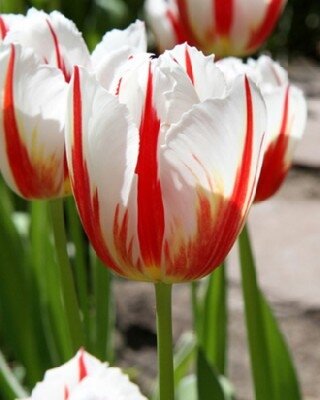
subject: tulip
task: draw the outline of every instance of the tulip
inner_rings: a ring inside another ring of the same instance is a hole
[[[0,16],[0,24],[2,36],[6,33],[0,52],[0,90],[3,94],[0,105],[0,169],[9,186],[18,194],[27,199],[44,199],[55,198],[70,194],[70,187],[64,148],[64,129],[66,89],[74,65],[81,65],[95,71],[99,75],[100,67],[110,55],[116,56],[121,51],[121,57],[126,58],[135,52],[145,51],[146,43],[144,27],[143,23],[138,21],[125,31],[112,31],[106,34],[91,56],[80,33],[72,22],[56,11],[49,14],[31,8],[25,17],[4,14]]]
[[[265,124],[265,106],[257,88],[244,76],[238,77],[228,92],[223,75],[213,63],[213,59],[186,45],[157,59],[147,54],[137,54],[115,69],[111,61],[105,64],[104,77],[112,70],[115,79],[102,85],[85,68],[75,67],[69,88],[66,127],[66,151],[72,188],[84,228],[100,259],[116,273],[130,279],[155,282],[156,296],[159,375],[159,395],[161,400],[174,400],[174,394],[171,312],[171,283],[189,281],[205,276],[221,263],[230,249],[242,227],[254,196],[256,183],[260,168]]]
[[[247,55],[256,51],[270,35],[284,7],[286,0],[257,0],[253,1],[241,0],[222,0],[208,1],[186,0],[147,0],[146,7],[147,18],[154,32],[160,50],[172,48],[176,44],[186,42],[197,47],[208,54],[215,53],[217,57]]]
[[[190,281],[207,275],[223,261],[242,227],[254,196],[257,175],[260,167],[262,139],[265,128],[265,106],[256,87],[244,76],[238,77],[227,96],[223,75],[213,63],[212,57],[205,57],[193,48],[185,46],[175,50],[185,58],[188,73],[176,63],[177,54],[166,54],[158,59],[145,55],[134,55],[117,73],[107,92],[85,68],[76,67],[69,88],[66,134],[67,158],[73,191],[84,227],[99,257],[118,274],[131,279],[167,283]]]
[[[255,201],[263,201],[274,195],[281,186],[286,177],[292,162],[294,150],[302,136],[305,128],[307,112],[306,101],[301,90],[289,83],[287,72],[282,67],[267,56],[262,56],[256,61],[250,59],[246,65],[240,60],[231,58],[222,60],[217,63],[227,77],[230,84],[238,74],[246,72],[253,79],[254,79],[260,88],[266,104],[267,110],[266,149],[264,156],[262,167],[257,187]]]
[[[83,350],[79,350],[77,354],[69,361],[61,366],[47,371],[42,382],[37,383],[30,398],[25,400],[101,400],[146,400],[136,385],[130,382],[127,376],[123,374],[119,368],[109,367],[107,363],[103,363]]]

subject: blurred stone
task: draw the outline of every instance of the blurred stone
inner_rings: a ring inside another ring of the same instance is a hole
[[[297,146],[294,156],[293,164],[311,167],[320,167],[320,92],[319,97],[315,99],[308,99],[308,118],[305,132],[303,137],[301,141]],[[318,78],[320,81],[320,73]]]

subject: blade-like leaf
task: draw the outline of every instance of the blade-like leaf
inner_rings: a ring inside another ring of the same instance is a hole
[[[271,309],[261,291],[260,293],[261,301],[266,329],[270,355],[270,361],[274,386],[275,395],[275,400],[287,398],[291,400],[301,400],[301,395],[300,388],[295,369],[287,344],[274,316]]]
[[[218,375],[214,369],[210,364],[201,348],[199,348],[197,358],[197,387],[198,399],[205,400],[213,400],[211,399],[220,400],[225,400],[223,389],[219,379]]]
[[[203,350],[207,358],[212,365],[214,365],[218,372],[223,375],[225,374],[226,364],[227,332],[227,290],[225,272],[225,266],[221,265],[215,272],[210,275],[204,300],[203,311],[201,314],[201,321],[202,327],[201,342]]]
[[[182,379],[179,385],[178,385],[176,397],[177,400],[198,400],[197,389],[197,380],[195,375],[189,375]]]
[[[282,400],[288,398],[291,400],[297,400],[301,399],[298,383],[293,364],[283,337],[272,313],[257,284],[256,270],[248,232],[245,226],[241,234],[239,242],[243,293],[245,309],[248,339],[251,361],[253,377],[255,388],[256,400]]]
[[[13,400],[17,398],[22,398],[27,397],[27,393],[20,384],[10,369],[6,361],[4,356],[0,350],[0,395],[2,394],[8,400]]]
[[[196,348],[196,342],[194,336],[190,333],[185,333],[180,339],[176,346],[176,349],[174,357],[174,377],[175,385],[177,388],[180,382],[187,374],[191,364],[195,356]]]

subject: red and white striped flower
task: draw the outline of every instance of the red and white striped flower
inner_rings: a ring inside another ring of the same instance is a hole
[[[84,227],[99,257],[118,274],[131,279],[167,283],[193,280],[206,275],[222,262],[235,240],[244,223],[249,208],[253,200],[261,161],[260,155],[265,127],[265,106],[257,88],[244,75],[237,78],[227,94],[223,75],[213,63],[212,59],[187,46],[183,46],[156,59],[145,54],[134,56],[118,70],[108,92],[85,69],[76,67],[70,83],[66,129],[66,143],[67,157],[73,191]],[[183,69],[178,62],[185,64]]]
[[[155,34],[158,45],[161,50],[172,48],[176,44],[186,42],[197,47],[207,53],[215,53],[218,57],[247,55],[257,50],[270,35],[284,7],[286,0],[206,0],[202,1],[194,0],[146,0],[146,15]]]
[[[305,129],[307,112],[306,101],[301,90],[289,83],[287,73],[278,63],[274,62],[268,56],[262,56],[256,61],[250,59],[246,65],[241,60],[232,58],[219,61],[217,65],[221,68],[230,84],[236,76],[244,72],[254,79],[260,88],[266,104],[267,112],[266,149],[264,156],[260,177],[259,178],[255,201],[263,201],[271,196],[279,189],[285,178],[291,165],[295,147],[301,138]]]
[[[136,385],[130,382],[127,376],[123,374],[119,368],[109,367],[107,363],[103,363],[83,350],[80,350],[70,361],[59,367],[48,370],[45,374],[43,381],[38,383],[33,390],[30,398],[25,400],[102,400],[146,400]]]
[[[0,101],[0,169],[9,186],[18,194],[28,199],[39,199],[59,197],[70,193],[68,173],[65,161],[64,136],[66,89],[74,65],[80,65],[96,71],[98,76],[105,59],[109,60],[111,55],[120,62],[121,57],[126,60],[133,53],[145,50],[146,44],[144,26],[139,20],[125,31],[112,31],[106,35],[91,56],[81,34],[73,23],[57,11],[48,14],[31,8],[25,17],[0,15],[0,26],[9,27],[9,21],[19,18],[19,22],[13,23],[6,34],[0,49],[0,90],[3,94]]]

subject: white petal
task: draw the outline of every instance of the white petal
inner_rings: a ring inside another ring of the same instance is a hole
[[[0,164],[3,175],[11,187],[19,193],[28,198],[35,196],[52,197],[63,194],[64,190],[64,135],[63,137],[66,85],[62,73],[49,67],[40,65],[40,61],[36,58],[30,49],[23,49],[18,45],[7,45],[2,47],[0,55],[0,91],[4,93],[0,113]],[[25,168],[22,159],[26,161],[22,154],[25,150],[35,175],[28,176],[29,169],[25,169],[24,175],[19,171],[20,181],[13,172],[13,168],[20,170]],[[21,193],[20,188],[21,179],[26,185],[33,182],[40,184],[28,193],[28,188],[26,193]],[[10,87],[13,87],[13,112],[9,107]],[[15,123],[10,122],[10,127],[5,127],[5,118],[14,118]],[[10,153],[11,146],[15,147],[15,153]],[[20,158],[14,162],[13,156]],[[10,60],[12,64],[10,71]],[[17,136],[13,135],[14,131]]]
[[[168,243],[172,259],[179,254],[181,247],[188,248],[193,239],[198,241],[199,247],[206,238],[206,232],[199,233],[200,237],[196,238],[199,227],[198,213],[199,209],[198,197],[201,192],[211,205],[212,214],[209,218],[208,224],[214,226],[214,218],[220,218],[219,211],[227,212],[220,208],[228,201],[233,202],[239,170],[242,166],[247,136],[247,117],[246,92],[243,77],[237,79],[229,96],[222,100],[208,100],[203,103],[195,105],[191,111],[183,116],[182,120],[168,131],[166,144],[161,150],[161,183],[165,213],[165,236]],[[239,227],[251,203],[256,183],[256,178],[261,166],[261,148],[265,124],[265,107],[260,95],[254,86],[250,85],[253,123],[251,158],[247,166],[249,173],[245,191],[239,205]],[[199,263],[199,254],[190,254],[185,260],[187,264],[181,277],[183,281],[188,276],[189,268],[195,268]],[[168,271],[170,281],[170,274],[175,275],[179,271]],[[204,262],[210,262],[210,258],[204,256]],[[222,240],[214,237],[209,241]],[[211,243],[213,249],[215,243]]]
[[[139,272],[131,269],[138,257],[138,246],[136,242],[133,243],[133,259],[127,264],[125,256],[119,246],[126,247],[126,243],[120,242],[115,232],[117,224],[121,224],[125,212],[128,208],[128,231],[126,237],[129,245],[135,235],[136,227],[135,197],[132,206],[130,198],[135,182],[134,173],[137,161],[139,135],[137,127],[133,124],[126,107],[120,104],[117,98],[106,91],[83,69],[79,69],[81,104],[81,116],[77,115],[78,111],[74,109],[74,100],[77,96],[75,77],[71,82],[69,93],[69,107],[66,130],[66,147],[68,164],[73,184],[73,188],[79,211],[86,231],[100,257],[118,273],[132,276],[139,276]],[[73,155],[75,143],[75,124],[80,117],[82,126],[81,138],[82,142],[82,149],[77,147]],[[75,163],[80,163],[83,156],[83,168],[87,169],[87,177],[75,169]],[[97,220],[95,214],[94,203],[95,195],[99,208]],[[89,182],[89,188],[82,187],[84,180]]]
[[[122,48],[127,48],[133,54],[147,51],[147,39],[146,35],[145,24],[141,21],[137,20],[136,22],[131,24],[128,28],[124,30],[120,30],[116,29],[110,31],[105,34],[101,42],[97,44],[97,45],[91,56],[93,65],[96,69],[105,56],[114,51],[117,51]]]
[[[0,14],[0,43],[1,43],[8,32],[14,25],[21,22],[24,17],[23,15],[19,14]]]
[[[88,353],[82,350],[80,350],[73,358],[61,366],[46,371],[43,381],[39,382],[32,391],[32,400],[41,400],[45,399],[52,400],[65,400],[65,390],[67,390],[69,394],[73,392],[75,388],[79,385],[79,381],[85,377],[81,376],[82,372],[86,376],[98,375],[107,368],[107,364],[103,363]]]
[[[141,393],[137,385],[130,382],[127,376],[123,374],[119,368],[105,368],[104,370],[85,379],[81,382],[71,394],[70,400],[147,400]]]
[[[90,67],[90,58],[88,50],[80,32],[77,29],[73,22],[65,18],[62,14],[57,11],[53,11],[49,15],[42,11],[31,9],[21,23],[15,25],[6,36],[5,41],[7,43],[16,42],[26,47],[30,47],[42,58],[44,62],[62,69],[65,69],[67,74],[71,74],[73,65],[80,65]]]
[[[249,59],[248,64],[253,66],[262,76],[261,87],[270,85],[275,87],[289,84],[288,83],[288,75],[286,70],[280,66],[280,64],[274,61],[268,56],[260,56],[256,61]]]
[[[172,48],[176,43],[176,38],[174,30],[169,18],[168,17],[168,12],[170,9],[168,2],[164,0],[147,0],[145,4],[146,17],[149,24],[155,36],[161,51]]]
[[[286,155],[286,163],[291,165],[293,151],[297,143],[301,138],[305,129],[307,113],[307,108],[305,99],[301,90],[293,86],[289,87],[287,118],[286,122],[283,121],[285,117],[285,101],[287,89],[287,86],[271,89],[266,92],[264,90],[263,94],[267,108],[268,121],[266,135],[267,145],[276,140],[282,132],[281,129],[285,123],[286,134],[289,136],[288,147]]]
[[[192,82],[201,102],[209,98],[221,98],[225,95],[226,87],[224,76],[214,63],[214,58],[212,55],[207,57],[200,51],[199,51],[194,47],[189,46],[186,44],[176,46],[171,51],[165,52],[173,59],[185,70]]]

